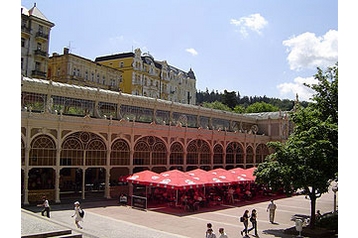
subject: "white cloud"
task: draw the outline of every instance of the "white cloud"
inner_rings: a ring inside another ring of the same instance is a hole
[[[306,78],[298,77],[296,78],[295,78],[293,83],[283,83],[277,86],[278,90],[279,89],[281,97],[282,96],[292,96],[289,98],[295,98],[296,94],[298,94],[299,100],[302,101],[311,101],[310,98],[312,98],[314,91],[308,87],[303,84],[305,83],[309,85],[316,84],[319,82],[313,77],[308,77]]]
[[[198,55],[198,52],[193,48],[189,48],[184,51],[188,52],[194,56]]]
[[[268,23],[264,17],[263,17],[258,13],[254,14],[252,14],[246,17],[242,17],[239,19],[231,19],[229,23],[239,27],[239,30],[241,34],[245,37],[247,37],[249,33],[248,34],[249,29],[251,31],[257,32],[255,33],[261,34],[261,31]]]
[[[287,59],[291,70],[300,70],[306,68],[314,68],[318,67],[325,68],[334,65],[338,60],[338,31],[334,30],[330,30],[323,36],[317,36],[313,33],[307,32],[284,41],[283,40],[283,45],[289,48],[287,50],[289,53]]]

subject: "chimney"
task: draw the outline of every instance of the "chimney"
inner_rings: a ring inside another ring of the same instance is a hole
[[[69,53],[69,49],[65,47],[63,51],[64,55],[70,54]]]

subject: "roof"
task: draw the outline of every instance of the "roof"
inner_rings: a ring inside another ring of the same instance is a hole
[[[22,13],[23,14],[28,16],[32,16],[47,22],[53,24],[52,22],[48,20],[46,16],[37,8],[36,3],[34,3],[34,6],[30,9],[29,10],[22,6],[21,5]]]
[[[183,104],[166,100],[160,99],[151,98],[144,96],[134,95],[103,89],[92,87],[75,85],[42,79],[23,77],[20,79],[23,81],[33,82],[39,84],[45,84],[49,85],[51,84],[57,87],[61,87],[65,89],[78,89],[107,94],[114,95],[120,95],[131,98],[136,99],[144,100],[147,102],[152,101],[156,101],[165,104],[169,107],[174,104],[181,107],[190,108],[194,110],[199,110],[197,109],[203,110],[214,111],[218,113],[227,114],[238,116],[245,118],[260,120],[269,119],[269,118],[274,119],[284,118],[289,112],[285,111],[281,112],[282,111],[276,112],[249,113],[239,114],[232,112],[228,112],[215,109],[204,108],[200,106],[187,104]]]
[[[275,112],[269,112],[251,113],[244,113],[243,115],[250,117],[252,117],[256,119],[277,119],[282,118],[286,116],[288,116],[289,111],[277,111]]]
[[[127,53],[122,53],[110,55],[97,57],[95,59],[96,62],[101,61],[111,60],[116,59],[126,58],[130,57],[134,57],[136,55],[132,52],[125,52]]]

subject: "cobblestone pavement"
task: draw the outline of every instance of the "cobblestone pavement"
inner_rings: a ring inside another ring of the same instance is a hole
[[[277,205],[275,224],[271,224],[268,220],[268,215],[266,209],[269,202],[267,201],[250,204],[241,203],[236,206],[224,205],[218,206],[209,210],[204,209],[198,212],[192,213],[185,212],[179,209],[175,209],[164,206],[155,208],[151,208],[146,211],[131,208],[131,207],[118,206],[116,200],[108,200],[92,202],[83,201],[82,206],[86,212],[82,230],[76,228],[72,217],[73,211],[72,204],[60,204],[52,206],[51,218],[41,217],[40,208],[32,207],[26,207],[26,210],[22,208],[21,219],[21,235],[43,231],[63,229],[71,229],[76,233],[82,233],[83,237],[96,238],[94,237],[107,238],[117,237],[136,238],[147,238],[154,237],[159,238],[190,237],[197,238],[204,237],[206,228],[206,223],[211,222],[215,233],[218,234],[218,228],[223,227],[230,238],[235,237],[241,237],[240,232],[243,228],[243,224],[239,222],[239,218],[247,208],[250,211],[255,208],[258,213],[258,229],[260,237],[265,237],[269,238],[278,237],[296,237],[292,235],[283,234],[283,230],[294,226],[294,222],[290,219],[295,214],[310,215],[310,200],[302,195],[274,200]],[[322,214],[333,210],[333,192],[330,191],[317,200],[316,209],[321,211]]]

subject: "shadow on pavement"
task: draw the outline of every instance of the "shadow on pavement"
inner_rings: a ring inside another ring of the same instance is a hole
[[[178,216],[185,216],[202,213],[216,211],[236,207],[246,206],[252,204],[268,201],[272,199],[276,200],[282,198],[287,198],[283,195],[278,195],[280,196],[260,197],[250,200],[244,200],[239,202],[235,204],[224,204],[207,207],[200,207],[200,209],[195,211],[187,211],[182,208],[176,208],[168,206],[166,203],[162,204],[148,204],[147,210],[152,211]],[[120,206],[117,198],[113,199],[108,199],[101,197],[95,197],[91,198],[87,198],[83,200],[79,198],[71,198],[61,199],[61,203],[50,202],[51,211],[72,210],[74,209],[74,202],[79,201],[83,209],[89,208],[93,208],[113,206]],[[37,204],[31,204],[29,205],[22,205],[22,208],[36,213],[40,212],[42,209],[42,207],[37,207]]]
[[[84,200],[80,199],[62,200],[61,203],[50,203],[51,211],[74,210],[74,203],[75,201],[79,201],[83,209],[90,208],[102,207],[115,206],[119,206],[118,201],[117,199],[105,199],[101,198],[103,199],[89,199]],[[36,213],[41,211],[43,207],[37,207],[37,205],[32,204],[30,205],[22,205],[22,208]]]
[[[263,230],[262,233],[268,235],[273,235],[275,237],[287,238],[292,237],[296,237],[295,235],[285,234],[285,229],[266,229],[268,230]]]

